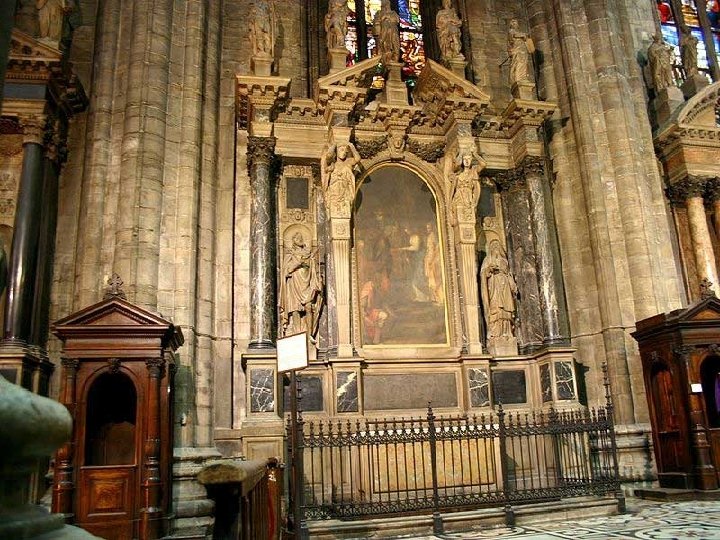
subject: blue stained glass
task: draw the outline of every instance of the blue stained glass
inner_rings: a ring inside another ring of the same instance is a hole
[[[402,23],[409,25],[411,19],[410,16],[410,12],[408,4],[408,0],[398,0],[398,13],[401,19]]]

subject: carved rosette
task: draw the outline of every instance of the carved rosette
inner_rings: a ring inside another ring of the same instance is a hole
[[[684,206],[688,199],[695,197],[704,197],[710,179],[706,177],[689,175],[683,179],[674,183],[667,187],[666,194],[671,203],[676,206]]]

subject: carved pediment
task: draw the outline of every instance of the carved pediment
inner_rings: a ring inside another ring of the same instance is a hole
[[[682,141],[692,145],[716,147],[720,146],[720,124],[718,120],[720,113],[720,81],[706,87],[690,99],[681,107],[676,110],[670,119],[655,136],[655,146],[659,150],[676,141]]]
[[[12,29],[11,42],[6,79],[10,81],[47,81],[53,72],[61,70],[61,52],[57,49],[17,29]]]
[[[720,300],[716,297],[710,297],[693,304],[685,310],[680,311],[678,315],[678,321],[685,322],[696,321],[701,322],[713,320],[718,322],[720,325]]]

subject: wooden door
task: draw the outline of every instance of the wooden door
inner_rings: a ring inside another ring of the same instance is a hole
[[[684,465],[687,451],[681,427],[680,417],[678,413],[680,404],[676,402],[677,397],[674,391],[671,371],[663,366],[656,370],[652,376],[651,390],[656,427],[658,447],[656,454],[659,474],[667,473],[684,472]]]
[[[89,466],[81,467],[78,482],[79,492],[77,524],[91,533],[107,540],[130,540],[136,537],[134,513],[137,478],[137,465],[124,466],[98,467]]]

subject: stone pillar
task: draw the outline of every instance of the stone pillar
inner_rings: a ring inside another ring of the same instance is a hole
[[[146,361],[148,373],[147,420],[147,436],[144,446],[141,493],[143,506],[140,512],[140,524],[139,539],[144,540],[154,539],[161,537],[161,526],[162,510],[161,505],[160,438],[160,400],[161,380],[165,372],[165,358],[153,358]]]
[[[252,194],[250,235],[251,267],[250,271],[251,303],[250,323],[251,331],[249,349],[273,349],[277,330],[276,270],[277,265],[276,248],[275,187],[274,170],[274,152],[276,139],[272,137],[252,137],[248,137],[248,164]]]
[[[561,274],[559,250],[555,233],[552,208],[548,200],[548,184],[545,172],[545,159],[541,157],[532,157],[528,156],[522,164],[529,197],[531,222],[536,257],[539,298],[543,324],[543,343],[549,345],[567,343],[569,336],[569,330],[564,289]]]
[[[338,333],[337,354],[339,358],[352,358],[353,352],[351,333],[350,290],[350,217],[332,217],[330,223],[332,242],[332,256],[335,276],[336,312]]]
[[[694,176],[689,176],[684,179],[672,185],[668,192],[669,196],[674,203],[685,203],[688,221],[699,283],[707,279],[711,284],[711,288],[718,291],[718,277],[713,246],[708,225],[703,196],[710,179]]]
[[[23,152],[23,161],[14,226],[14,231],[9,269],[8,291],[5,309],[4,338],[5,342],[28,343],[31,336],[31,323],[38,254],[38,244],[40,232],[40,219],[44,170],[43,139],[45,124],[45,115],[38,115],[20,119],[24,131]]]

